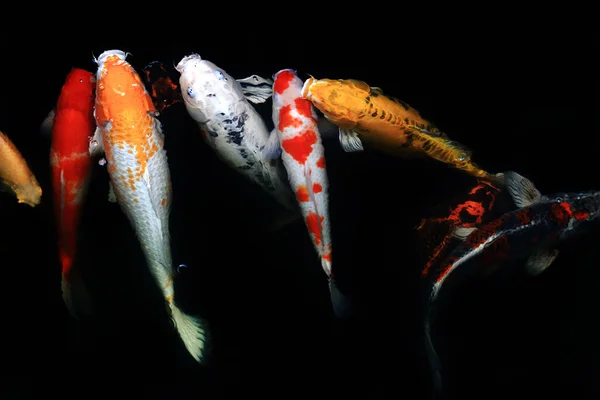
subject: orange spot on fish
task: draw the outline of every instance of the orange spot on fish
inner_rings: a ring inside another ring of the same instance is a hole
[[[313,119],[312,118],[312,114],[311,105],[310,101],[300,97],[295,99],[295,105],[297,110],[299,114],[307,118]]]
[[[301,164],[304,164],[312,151],[312,147],[317,141],[317,137],[314,131],[309,129],[301,133],[294,138],[288,139],[282,141],[282,146],[285,151],[292,156],[295,160]]]
[[[161,206],[164,207],[165,207],[167,202],[166,198],[162,198],[161,202]]]
[[[316,166],[320,168],[325,168],[325,159],[326,158],[322,157],[316,162]]]
[[[308,191],[306,186],[302,185],[297,189],[296,194],[296,196],[299,202],[308,202],[309,200],[309,196]]]
[[[313,241],[314,239],[315,244],[320,245],[322,240],[321,233],[321,224],[325,217],[319,217],[315,212],[309,212],[306,217],[306,221],[307,227],[309,231],[313,236]]]
[[[135,198],[132,200],[136,203],[140,203],[139,202],[137,198]]]
[[[165,283],[165,288],[167,288],[171,286],[172,282],[172,278],[170,276],[167,280],[166,285]]]
[[[276,78],[273,89],[277,94],[282,94],[289,86],[291,82],[294,78],[294,74],[290,71],[284,70],[279,73]]]
[[[291,105],[287,104],[280,109],[279,116],[279,124],[278,129],[283,132],[287,127],[292,127],[297,128],[302,125],[302,121],[291,114],[292,110]]]
[[[318,193],[322,192],[323,188],[322,187],[319,183],[314,183],[313,186],[313,191],[314,193]]]
[[[168,303],[172,303],[173,301],[173,297],[172,295],[168,295],[166,298],[166,299]]]

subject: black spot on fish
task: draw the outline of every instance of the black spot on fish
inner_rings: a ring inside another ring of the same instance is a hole
[[[382,110],[381,113],[380,119],[384,120],[383,119],[385,118],[386,114],[384,110]]]
[[[371,115],[373,117],[377,117],[378,114],[376,109]]]
[[[373,107],[373,103],[369,103],[369,111],[371,111],[372,110],[374,106]]]
[[[407,124],[410,124],[410,122],[409,118],[404,118],[404,122]]]
[[[370,104],[371,100],[370,96],[367,96],[365,100],[366,103],[369,104]]]
[[[387,122],[388,120],[388,122],[391,121],[391,120],[393,116],[392,114],[388,114]]]
[[[379,95],[380,94],[375,91],[371,91],[370,96],[373,97],[378,97]]]
[[[218,135],[215,131],[211,130],[206,129],[208,130],[206,130],[207,132],[211,137],[216,137],[214,138],[218,137]]]
[[[227,119],[223,121],[224,127],[227,131],[228,136],[227,141],[229,143],[233,143],[240,146],[244,135],[244,128],[245,122],[248,118],[246,111],[237,118]]]

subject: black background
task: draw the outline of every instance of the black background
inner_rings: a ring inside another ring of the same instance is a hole
[[[318,77],[361,79],[411,104],[452,138],[473,149],[475,161],[492,173],[512,169],[532,179],[543,193],[598,189],[599,71],[591,59],[599,51],[596,36],[585,30],[552,23],[473,20],[468,24],[437,24],[426,20],[384,25],[375,20],[303,28],[312,34],[295,35],[272,24],[263,31],[207,28],[199,19],[198,30],[178,31],[184,20],[152,25],[151,33],[104,40],[99,24],[88,37],[75,31],[22,34],[5,35],[1,71],[0,127],[22,151],[44,190],[42,203],[34,209],[17,203],[10,194],[0,194],[3,327],[1,388],[15,398],[26,398],[35,391],[67,397],[138,395],[147,398],[222,397],[232,395],[291,398],[309,395],[428,398],[429,383],[420,334],[420,259],[414,227],[437,204],[474,184],[474,180],[433,161],[399,159],[368,151],[358,154],[343,153],[335,139],[326,139],[334,258],[343,289],[355,299],[357,314],[347,323],[336,322],[331,313],[326,280],[301,221],[273,235],[261,227],[278,209],[271,199],[220,162],[204,143],[181,103],[162,114],[174,191],[171,224],[173,262],[188,264],[176,281],[181,307],[208,320],[213,338],[211,355],[205,368],[194,365],[171,327],[146,269],[139,245],[119,207],[107,201],[107,173],[96,164],[81,226],[79,261],[98,307],[95,319],[78,325],[69,317],[62,302],[48,162],[50,139],[39,134],[39,125],[55,103],[66,75],[73,66],[95,71],[92,56],[114,47],[131,53],[127,60],[139,71],[153,59],[171,65],[194,51],[239,78],[254,74],[269,76],[286,67]],[[435,335],[450,398],[499,398],[520,393],[588,398],[598,394],[599,353],[596,305],[599,277],[597,231],[564,246],[550,270],[534,279],[516,273],[508,279],[477,280],[464,285],[448,307]],[[269,123],[269,104],[258,107]]]

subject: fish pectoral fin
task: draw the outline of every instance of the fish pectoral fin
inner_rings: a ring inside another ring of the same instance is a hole
[[[89,143],[89,153],[91,157],[94,157],[99,155],[103,153],[104,152],[102,136],[102,129],[101,127],[97,127],[95,131],[93,136],[90,138]]]
[[[117,202],[113,184],[112,185],[112,181],[109,181],[108,200],[110,202],[115,203]]]
[[[340,143],[342,147],[345,152],[351,152],[364,151],[363,145],[358,133],[351,129],[346,129],[339,127],[339,137]]]
[[[54,109],[49,112],[49,113],[43,121],[40,127],[40,131],[42,135],[46,136],[50,136],[52,133],[52,129],[54,121],[55,115],[55,111]]]
[[[541,197],[541,194],[532,182],[514,171],[507,171],[502,176],[509,193],[516,206],[520,208],[529,206],[540,201]]]
[[[270,160],[277,159],[281,157],[282,152],[281,143],[277,129],[273,129],[271,132],[269,137],[263,149],[262,148],[262,153],[265,159]]]
[[[472,227],[457,227],[451,232],[451,236],[462,241],[465,241],[468,236],[478,228]]]
[[[246,99],[256,104],[264,103],[267,100],[272,97],[273,91],[273,81],[270,79],[263,78],[257,75],[253,75],[242,79],[236,79],[242,88],[242,91]]]
[[[550,266],[559,254],[559,249],[536,248],[527,260],[525,266],[527,273],[532,276],[536,276],[543,272]]]

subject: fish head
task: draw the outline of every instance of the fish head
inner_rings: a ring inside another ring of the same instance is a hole
[[[175,68],[181,74],[179,80],[180,87],[183,99],[189,114],[199,123],[206,123],[214,115],[226,111],[232,105],[245,99],[240,84],[233,78],[223,70],[208,60],[204,60],[197,54],[193,54],[183,58]]]
[[[70,108],[79,107],[82,111],[87,112],[93,103],[96,80],[93,73],[79,68],[74,68],[68,73],[61,91],[58,107],[61,108],[61,103]]]
[[[112,65],[116,65],[120,64],[126,61],[127,53],[121,50],[115,50],[108,50],[101,53],[99,57],[94,60],[98,67],[96,75],[96,79],[98,82],[106,72],[107,68]]]
[[[23,203],[33,207],[37,206],[41,202],[42,190],[37,180],[33,174],[29,178],[29,183],[23,185],[15,186],[14,189],[15,194],[19,203]]]
[[[301,93],[303,86],[302,80],[297,76],[297,72],[292,69],[282,69],[273,75],[273,103],[286,103],[293,102],[296,98],[301,97]]]
[[[357,119],[358,114],[364,110],[368,98],[370,94],[370,88],[365,82],[353,80],[317,79],[311,77],[303,84],[301,95],[308,100],[328,118],[333,120],[346,118],[353,120]]]

